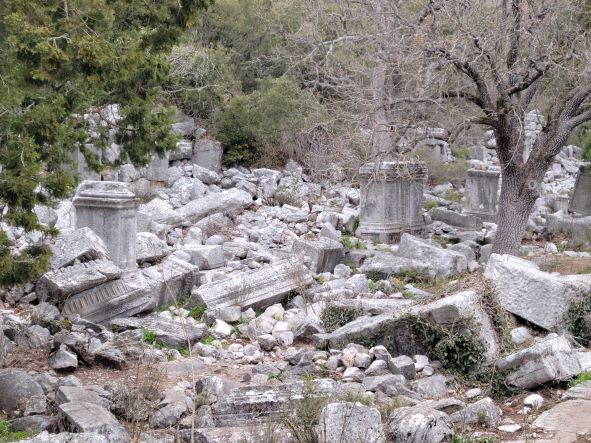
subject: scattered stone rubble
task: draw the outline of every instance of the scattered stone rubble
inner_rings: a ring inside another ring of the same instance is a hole
[[[591,259],[587,252],[561,251],[567,243],[523,245],[520,258],[491,254],[499,181],[490,134],[482,147],[473,147],[467,188],[454,190],[450,184],[428,188],[424,164],[390,161],[361,167],[361,187],[314,182],[293,162],[283,171],[221,167],[221,145],[205,136],[190,118],[181,117],[172,129],[183,137],[176,150],[153,160],[145,169],[126,164],[99,177],[87,171],[80,156],[78,171],[85,179],[72,201],[63,201],[57,209],[37,207],[40,221],[61,230],[50,246],[54,253],[49,271],[33,284],[3,290],[0,308],[0,368],[0,408],[15,431],[30,431],[29,442],[267,442],[319,441],[323,443],[444,442],[455,436],[494,436],[499,441],[514,441],[534,433],[540,441],[573,441],[590,436],[591,388],[587,382],[569,388],[555,405],[539,387],[557,386],[591,369],[591,351],[574,340],[566,322],[570,307],[591,294],[590,274],[565,275],[541,270],[540,259],[564,258]],[[587,240],[589,179],[575,156],[577,149],[566,147],[546,176],[527,234],[536,240],[571,229],[572,239]],[[2,225],[15,250],[41,240],[38,236]],[[533,112],[526,122],[526,147],[530,148],[541,125],[541,114]],[[450,153],[437,130],[424,141],[448,162]],[[501,402],[495,395],[499,376],[504,387],[520,391]],[[100,154],[105,162],[116,156],[116,144]],[[118,119],[118,107],[111,106],[103,118]],[[462,203],[451,197],[454,192],[465,197]],[[111,374],[103,380],[90,375]]]

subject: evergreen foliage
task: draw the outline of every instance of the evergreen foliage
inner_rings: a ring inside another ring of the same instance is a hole
[[[109,129],[118,129],[116,140],[121,146],[121,161],[145,164],[153,151],[161,153],[174,147],[175,139],[170,133],[171,113],[158,100],[161,86],[169,77],[168,53],[188,26],[195,24],[196,11],[209,5],[210,0],[3,0],[0,4],[0,57],[0,201],[2,220],[12,225],[51,234],[50,230],[39,223],[33,211],[35,204],[50,204],[69,195],[76,185],[72,153],[80,147],[90,167],[99,168],[98,161],[85,146],[89,131],[95,130],[95,147],[104,149]],[[0,235],[0,284],[6,285],[26,282],[44,272],[49,258],[49,249],[35,246],[22,251],[19,256],[11,256],[6,234]],[[107,104],[120,104],[121,119],[114,128],[112,121],[96,129],[84,115],[90,112],[100,112]]]

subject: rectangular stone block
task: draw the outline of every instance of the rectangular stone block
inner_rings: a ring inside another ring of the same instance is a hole
[[[297,382],[271,385],[249,386],[240,387],[233,390],[228,394],[219,399],[214,408],[214,418],[218,426],[250,425],[254,422],[265,422],[280,421],[295,408],[297,402],[303,400],[304,382],[298,380]],[[340,393],[339,385],[334,379],[317,379],[312,381],[311,396],[320,398],[327,397],[337,397]]]
[[[507,381],[511,385],[527,389],[533,388],[550,382],[569,379],[579,374],[582,370],[575,351],[571,347],[567,339],[555,334],[551,334],[542,341],[530,347],[498,360],[497,369],[508,372]]]
[[[119,278],[123,272],[112,261],[104,260],[96,260],[85,263],[81,263],[51,271],[43,275],[38,281],[36,285],[36,291],[38,296],[41,301],[51,300],[56,301],[99,285],[99,284]]]
[[[309,267],[314,273],[318,274],[324,272],[333,272],[336,265],[342,263],[344,259],[344,246],[338,241],[325,238],[321,238],[318,240],[308,240],[301,238],[297,238],[293,245],[292,252],[300,256],[304,260],[309,260]]]
[[[436,221],[439,221],[458,228],[472,230],[477,230],[482,229],[483,225],[482,220],[475,216],[467,214],[463,214],[443,208],[435,208],[430,211],[432,219]]]
[[[157,153],[153,154],[150,162],[146,168],[145,178],[151,181],[164,182],[168,182],[169,160],[169,153],[167,152],[161,158]]]
[[[203,138],[195,141],[192,161],[193,163],[205,168],[219,173],[221,169],[223,150],[221,143],[213,140]]]
[[[570,202],[569,209],[572,212],[578,213],[587,216],[591,215],[591,165],[581,165],[577,178],[574,191]]]
[[[151,290],[146,280],[140,273],[130,273],[120,279],[107,282],[68,298],[65,302],[62,311],[63,315],[70,315],[77,314],[86,319],[98,323],[104,323],[114,318],[131,316],[146,310],[151,301]]]
[[[281,301],[289,292],[307,287],[314,280],[306,268],[298,259],[283,259],[262,268],[231,275],[226,279],[209,283],[201,286],[193,291],[188,306],[191,307],[203,305],[208,309],[214,309],[238,305],[244,309],[250,307],[261,309]]]
[[[487,222],[494,222],[496,217],[497,210],[498,192],[500,176],[500,172],[491,170],[482,170],[470,169],[467,176],[465,190],[465,199],[464,212],[477,217],[481,220]]]
[[[189,263],[174,256],[169,256],[160,263],[151,267],[143,269],[142,271],[150,287],[152,300],[151,307],[163,306],[184,297],[188,297],[194,285],[199,284],[199,268]]]
[[[544,329],[551,330],[564,327],[563,321],[571,300],[577,296],[588,294],[591,290],[591,275],[555,275],[541,271],[534,263],[513,256],[493,254],[489,260],[484,274],[486,278],[490,279],[496,287],[500,302],[504,309]]]
[[[209,270],[223,267],[225,262],[224,257],[224,248],[220,245],[201,245],[193,243],[182,246],[182,251],[187,252],[191,257],[191,263],[197,266],[201,270]]]
[[[109,443],[128,443],[130,439],[129,435],[125,429],[111,413],[107,409],[95,404],[82,401],[73,401],[59,405],[59,409],[58,424],[60,431],[65,431],[86,433],[93,432],[103,435]]]
[[[195,325],[185,324],[172,320],[152,315],[153,316],[141,317],[119,318],[111,321],[110,326],[119,331],[126,330],[139,329],[148,330],[154,333],[156,339],[160,344],[174,349],[187,348],[189,342],[193,344],[200,340],[207,330],[206,324]]]
[[[248,206],[252,204],[253,200],[250,194],[242,190],[236,188],[232,188],[218,193],[212,193],[202,198],[191,201],[180,209],[180,214],[183,219],[194,223],[214,213],[222,213],[226,215],[235,215],[240,213]]]

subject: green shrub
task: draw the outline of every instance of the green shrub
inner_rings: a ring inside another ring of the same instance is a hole
[[[321,320],[323,321],[326,331],[331,332],[358,318],[363,315],[363,309],[335,305],[333,304],[328,304],[323,310],[321,314]]]
[[[14,442],[26,439],[31,437],[32,433],[24,431],[14,432],[9,422],[0,420],[0,443]]]
[[[569,387],[573,387],[582,383],[589,381],[591,381],[591,371],[587,371],[580,374],[569,382]]]
[[[304,126],[306,119],[314,109],[315,102],[310,93],[301,91],[293,80],[286,78],[261,80],[257,90],[248,95],[238,96],[229,100],[214,116],[214,126],[217,137],[224,147],[224,164],[229,165],[250,165],[262,159],[270,165],[283,164],[287,158],[286,152],[283,148],[295,139]]]
[[[189,310],[189,317],[190,317],[198,321],[202,321],[204,313],[205,313],[206,309],[206,307],[202,305],[199,305],[194,307]]]
[[[591,343],[591,294],[587,295],[571,302],[566,315],[566,325],[568,330],[572,333],[575,340],[585,347]]]

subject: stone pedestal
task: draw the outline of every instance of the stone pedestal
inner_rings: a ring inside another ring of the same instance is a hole
[[[76,212],[76,228],[89,227],[103,239],[109,251],[111,260],[123,270],[131,270],[136,268],[136,231],[137,227],[136,214],[137,202],[134,194],[130,189],[127,183],[117,182],[109,182],[85,181],[79,187],[73,202]]]
[[[468,171],[465,190],[465,206],[464,211],[465,213],[479,217],[482,221],[491,222],[495,221],[497,210],[498,192],[500,173],[497,171],[485,171],[472,169]]]
[[[219,173],[221,170],[222,157],[223,153],[223,148],[219,142],[212,140],[203,138],[196,141],[194,146],[192,162],[202,167]]]
[[[423,162],[398,162],[390,161],[377,163],[372,162],[364,164],[359,170],[361,183],[360,196],[360,220],[359,235],[382,242],[389,243],[398,241],[404,232],[416,234],[423,234],[425,224],[422,213],[424,185],[427,177],[427,171]]]
[[[572,197],[570,201],[569,210],[573,212],[587,216],[591,215],[591,165],[582,165],[580,168],[575,187]]]

